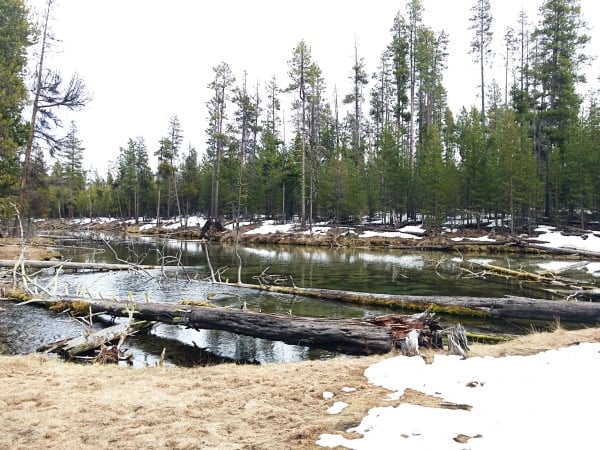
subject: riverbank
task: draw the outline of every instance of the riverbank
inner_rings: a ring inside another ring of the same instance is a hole
[[[400,229],[375,223],[352,226],[337,226],[325,224],[319,224],[303,229],[296,223],[277,223],[271,220],[240,223],[238,234],[232,222],[221,223],[209,222],[202,217],[192,216],[187,218],[164,219],[158,224],[153,220],[136,223],[132,220],[121,220],[101,218],[91,219],[53,220],[38,221],[34,224],[36,232],[55,233],[78,231],[92,233],[124,233],[136,236],[156,236],[186,240],[206,239],[210,242],[252,244],[312,246],[332,248],[369,248],[408,249],[431,251],[452,251],[486,253],[537,253],[544,252],[536,245],[544,242],[537,239],[540,233],[535,232],[530,236],[517,236],[488,225],[477,227],[465,227],[458,229],[446,229],[441,233],[435,234],[429,233],[418,223],[404,225]]]
[[[112,366],[87,366],[62,362],[40,355],[0,356],[0,377],[3,381],[0,393],[0,448],[24,449],[39,448],[86,448],[159,449],[165,448],[264,449],[282,448],[313,449],[321,434],[332,433],[353,437],[345,430],[357,425],[370,408],[408,403],[444,408],[440,399],[415,391],[406,392],[399,400],[391,402],[386,398],[389,391],[368,383],[364,375],[366,368],[393,355],[358,358],[347,358],[276,365],[250,366],[224,365],[189,369],[169,367],[134,369]],[[527,355],[584,342],[600,342],[600,328],[572,331],[558,330],[553,333],[533,333],[510,342],[494,345],[473,345],[471,356]],[[330,414],[326,411],[338,401],[349,404],[340,414]],[[323,392],[333,392],[334,398],[324,399]]]

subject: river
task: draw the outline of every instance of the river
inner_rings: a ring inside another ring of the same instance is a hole
[[[356,305],[218,286],[206,281],[210,274],[205,250],[201,242],[139,237],[95,235],[92,242],[87,235],[65,237],[57,242],[57,247],[70,261],[112,263],[120,260],[150,265],[179,262],[186,269],[177,272],[156,270],[137,272],[93,272],[74,274],[64,273],[57,277],[48,273],[38,277],[38,283],[55,293],[86,296],[160,302],[178,302],[182,300],[209,301],[217,305],[238,308],[245,302],[248,309],[317,317],[362,317],[393,312],[383,308]],[[536,272],[554,258],[526,257],[510,254],[477,257],[437,252],[423,252],[379,249],[270,246],[242,246],[238,252],[242,262],[242,281],[256,284],[256,276],[262,273],[292,277],[296,286],[394,294],[476,296],[499,296],[510,295],[550,298],[550,294],[514,282],[485,279],[460,269],[469,266],[468,259]],[[194,330],[159,323],[149,334],[141,334],[129,339],[127,344],[134,367],[156,366],[163,351],[165,364],[190,366],[224,359],[248,363],[284,362],[333,357],[331,352],[246,337],[220,331]],[[85,326],[76,320],[31,305],[19,306],[8,303],[0,306],[0,352],[12,354],[33,352],[42,344],[83,333]],[[219,271],[223,280],[237,281],[238,260],[234,247],[228,245],[212,244],[207,247],[214,270]],[[509,321],[462,321],[467,330],[488,333],[522,334],[531,331],[534,325]],[[441,317],[442,325],[453,325],[456,319]],[[100,317],[93,320],[96,328],[103,326]],[[583,280],[593,276],[577,273]],[[537,328],[549,324],[535,324]]]

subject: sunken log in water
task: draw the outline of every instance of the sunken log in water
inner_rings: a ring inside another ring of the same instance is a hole
[[[231,286],[295,295],[360,304],[376,305],[407,310],[422,310],[427,309],[437,313],[459,316],[504,319],[508,318],[530,320],[553,321],[558,320],[565,322],[591,324],[595,325],[600,324],[600,302],[589,302],[539,299],[519,297],[489,298],[450,296],[431,296],[393,295],[312,288],[305,288],[262,284],[258,285],[241,283],[222,283]]]
[[[287,315],[262,313],[253,311],[219,307],[176,304],[125,302],[103,300],[61,299],[70,302],[77,302],[77,306],[95,314],[102,313],[114,316],[128,317],[132,314],[136,320],[153,321],[199,329],[210,329],[219,330],[296,345],[314,347],[346,354],[363,355],[387,353],[401,345],[409,333],[414,330],[418,330],[420,346],[441,347],[441,328],[429,312],[411,315],[388,315],[358,319],[334,319],[303,317]],[[47,303],[48,300],[39,299],[39,303]]]

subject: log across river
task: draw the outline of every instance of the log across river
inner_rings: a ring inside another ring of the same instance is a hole
[[[445,296],[427,296],[395,295],[355,292],[335,290],[281,286],[246,284],[242,283],[236,284],[230,283],[226,285],[251,289],[295,295],[360,304],[368,304],[417,311],[428,309],[434,312],[461,316],[500,319],[508,318],[547,321],[555,321],[590,324],[596,325],[600,323],[600,302],[591,302],[537,299],[520,297],[492,298]]]
[[[409,315],[388,315],[359,319],[334,319],[303,317],[279,314],[270,314],[246,310],[222,307],[193,305],[187,304],[127,302],[85,299],[59,298],[55,299],[35,299],[30,302],[43,303],[55,303],[63,301],[84,313],[104,314],[119,317],[129,317],[138,320],[158,322],[198,329],[214,329],[301,346],[314,347],[354,355],[362,355],[386,353],[392,350],[414,330],[418,330],[419,344],[437,346],[441,345],[440,327],[430,314],[426,313]]]

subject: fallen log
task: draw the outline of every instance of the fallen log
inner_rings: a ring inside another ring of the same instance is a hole
[[[468,262],[479,267],[484,270],[479,276],[491,275],[509,280],[515,280],[521,282],[529,282],[538,287],[548,292],[552,292],[556,295],[568,300],[576,298],[582,300],[586,300],[593,301],[597,299],[598,290],[594,285],[588,284],[584,284],[579,280],[571,279],[561,276],[557,271],[546,271],[539,273],[527,272],[523,270],[518,270],[472,261]],[[578,262],[563,269],[566,270],[572,270],[577,267],[581,267],[588,262]],[[471,271],[461,267],[461,270],[466,270],[471,273]],[[545,288],[550,285],[552,289]]]
[[[575,301],[551,300],[517,297],[496,298],[398,295],[380,294],[324,289],[292,287],[288,286],[223,283],[229,286],[295,295],[360,304],[368,304],[413,311],[422,311],[426,309],[436,313],[460,316],[502,319],[510,318],[546,321],[556,321],[587,324],[600,324],[600,303],[595,303]]]
[[[314,347],[346,354],[363,355],[387,353],[398,346],[411,330],[419,330],[419,344],[426,346],[439,347],[441,343],[440,327],[431,313],[425,313],[409,315],[389,315],[359,319],[335,319],[302,317],[279,314],[270,314],[231,308],[163,303],[145,303],[65,298],[53,300],[36,299],[29,302],[47,303],[57,301],[76,302],[79,308],[82,303],[86,303],[86,309],[95,314],[101,313],[115,316],[130,317],[131,313],[135,319],[184,326],[196,329],[214,329],[301,346]]]
[[[38,351],[56,352],[61,354],[66,357],[71,358],[89,352],[106,344],[123,338],[123,337],[149,326],[150,324],[145,321],[131,322],[127,321],[89,334],[75,337],[71,339],[64,339],[54,343],[45,345],[39,348]]]
[[[478,266],[485,270],[487,272],[499,276],[511,279],[536,282],[553,285],[564,286],[569,286],[576,285],[581,286],[581,281],[565,278],[555,273],[546,271],[547,272],[539,273],[528,272],[521,270],[517,270],[474,261],[469,261],[470,264]],[[589,290],[593,288],[593,286],[588,286]]]
[[[159,269],[172,267],[174,269],[178,268],[174,266],[164,266],[127,264],[95,263],[72,262],[32,260],[24,260],[22,263],[24,267],[35,269],[66,269],[75,271],[80,270],[112,271],[135,270],[142,270]],[[14,268],[16,264],[21,265],[21,262],[14,260],[0,260],[0,267]]]
[[[576,256],[588,258],[600,258],[600,253],[588,250],[575,248],[557,247],[550,247],[542,244],[524,240],[520,240],[512,243],[511,245],[518,247],[539,251],[541,253],[552,255],[561,255]]]

